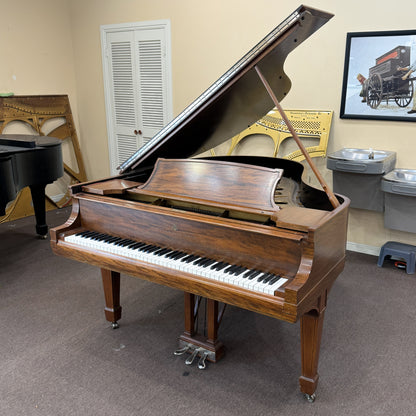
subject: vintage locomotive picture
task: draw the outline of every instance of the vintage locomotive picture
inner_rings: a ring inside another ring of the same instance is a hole
[[[416,76],[416,32],[401,32],[385,32],[351,33],[347,34],[347,43],[341,111],[341,118],[362,118],[393,119],[411,121],[416,120],[415,84]]]

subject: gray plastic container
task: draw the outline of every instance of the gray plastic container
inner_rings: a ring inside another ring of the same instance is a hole
[[[356,208],[382,212],[384,211],[384,194],[381,189],[381,180],[384,174],[391,171],[394,167],[396,162],[396,152],[380,150],[349,148],[343,148],[328,156],[327,163],[327,168],[333,171],[333,191],[351,198],[351,207]]]
[[[381,188],[385,195],[385,201],[384,224],[386,228],[416,233],[416,170],[406,169],[395,169],[383,176],[381,183]]]

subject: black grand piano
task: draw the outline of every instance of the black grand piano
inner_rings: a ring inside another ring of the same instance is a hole
[[[5,215],[7,203],[14,200],[20,190],[27,186],[30,188],[36,220],[36,232],[41,238],[46,238],[48,231],[48,227],[46,223],[45,202],[45,189],[47,184],[51,183],[63,175],[63,163],[61,145],[61,140],[52,137],[18,134],[2,134],[0,140],[0,216]]]

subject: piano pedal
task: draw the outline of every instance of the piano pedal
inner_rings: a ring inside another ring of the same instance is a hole
[[[206,360],[208,356],[209,352],[205,350],[202,354],[198,362],[198,369],[203,370],[206,368]]]
[[[311,395],[310,395],[306,393],[305,392],[304,396],[306,400],[310,403],[313,403],[315,401],[316,397],[315,393],[314,393]]]
[[[202,370],[206,369],[207,364],[207,360],[215,362],[216,360],[215,352],[202,347],[195,346],[194,344],[188,343],[183,344],[183,346],[175,351],[174,354],[178,356],[186,353],[190,353],[190,355],[185,361],[185,365],[192,365],[196,358],[199,357],[198,364],[197,363],[198,369]]]
[[[191,365],[196,357],[198,356],[199,352],[199,348],[196,348],[186,360],[185,363],[187,365]]]
[[[115,329],[119,328],[119,325],[117,321],[111,323],[112,329]]]
[[[191,346],[185,346],[182,348],[180,348],[174,351],[174,355],[178,355],[176,356],[182,355],[188,352],[191,352],[192,351],[190,347]]]

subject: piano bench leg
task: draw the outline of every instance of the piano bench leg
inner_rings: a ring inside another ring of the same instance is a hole
[[[321,312],[313,311],[306,314],[301,317],[301,348],[302,370],[302,374],[299,380],[301,392],[305,394],[306,399],[310,402],[315,401],[315,391],[317,387],[319,377],[318,372],[318,366],[320,347],[324,317],[324,308]]]
[[[101,269],[101,272],[103,285],[105,300],[105,310],[104,308],[105,316],[107,321],[111,322],[113,329],[119,328],[118,321],[121,317],[121,313],[122,309],[120,305],[120,273],[105,269]]]

